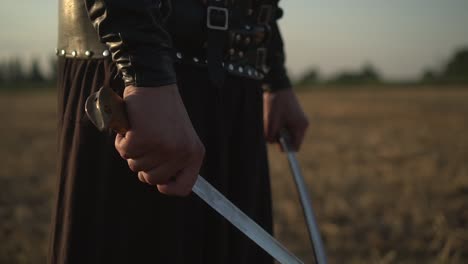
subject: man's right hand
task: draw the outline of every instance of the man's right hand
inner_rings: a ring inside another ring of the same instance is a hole
[[[125,135],[116,135],[115,145],[122,158],[126,159],[131,170],[138,173],[140,181],[156,186],[161,193],[171,195],[186,196],[190,193],[198,175],[205,153],[204,147],[194,129],[184,106],[176,85],[170,85],[161,87],[126,87],[124,93],[124,99],[131,128]]]

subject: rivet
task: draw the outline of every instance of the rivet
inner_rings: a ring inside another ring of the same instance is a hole
[[[183,56],[182,55],[179,51],[178,53],[177,51],[176,56],[178,59],[182,59]]]
[[[225,65],[225,63],[223,62],[221,64],[223,68]]]
[[[66,54],[66,52],[63,48],[60,52],[61,57],[62,56],[65,56]]]
[[[229,48],[229,53],[230,55],[234,55],[235,54],[235,50],[231,48],[230,50]]]
[[[251,27],[249,25],[245,25],[245,29],[247,30],[251,30]]]
[[[199,62],[199,59],[196,57],[195,58],[194,56],[193,61],[197,63]]]
[[[253,73],[251,69],[248,70],[248,75],[251,76],[252,76]]]
[[[59,50],[57,49],[55,49],[55,54],[58,55],[59,54]]]
[[[102,54],[105,58],[106,57],[110,55],[110,54],[109,50],[104,50]]]
[[[240,41],[241,39],[241,35],[239,34],[237,34],[235,38],[237,40],[235,41]]]
[[[246,37],[244,41],[245,45],[249,45],[251,41],[251,38],[250,37]]]
[[[229,64],[228,67],[228,69],[232,71],[233,69],[234,71],[234,66],[231,64]]]
[[[245,54],[241,51],[239,51],[238,55],[241,59],[244,55]]]
[[[244,71],[243,67],[239,66],[238,71],[241,73],[245,72]]]
[[[72,56],[75,57],[77,56],[77,53],[74,49],[71,53]]]
[[[90,51],[88,50],[87,50],[85,52],[85,56],[90,57],[94,54]]]
[[[205,64],[208,64],[208,60],[206,58],[205,60]]]

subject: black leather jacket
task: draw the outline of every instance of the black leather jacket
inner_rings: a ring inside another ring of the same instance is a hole
[[[173,67],[171,34],[165,26],[172,10],[171,4],[172,0],[86,0],[85,5],[92,23],[96,30],[101,41],[108,46],[113,59],[121,73],[126,86],[131,85],[143,87],[154,87],[176,83],[176,75]],[[272,33],[267,60],[267,64],[270,69],[269,74],[264,78],[273,91],[291,87],[284,65],[283,43],[276,22],[271,25]],[[199,2],[202,0],[190,0]]]

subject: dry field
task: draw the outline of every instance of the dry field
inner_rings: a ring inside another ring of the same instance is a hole
[[[299,156],[312,197],[331,263],[468,263],[468,88],[436,88],[390,89],[368,88],[333,90],[320,90],[300,93],[300,98],[310,118],[311,127],[302,151]],[[46,94],[28,93],[0,94],[0,119],[2,124],[0,146],[1,165],[0,170],[0,263],[43,263],[47,246],[47,234],[55,183],[55,95],[51,92]],[[308,263],[313,263],[309,242],[301,211],[285,157],[272,147],[270,153],[274,192],[276,236]]]

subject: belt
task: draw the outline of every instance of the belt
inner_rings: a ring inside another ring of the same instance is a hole
[[[265,74],[263,70],[257,68],[253,65],[249,63],[241,62],[230,60],[225,60],[220,62],[221,70],[228,74],[257,80],[261,80],[264,78]],[[201,54],[197,55],[192,53],[184,53],[181,51],[176,51],[174,55],[175,61],[177,63],[185,64],[200,67],[208,67],[208,59],[205,54]]]
[[[270,28],[269,24],[273,18],[275,10],[272,5],[261,5],[255,13],[253,9],[247,9],[245,23],[238,23],[241,21],[236,20],[240,15],[239,9],[228,9],[225,1],[208,0],[206,16],[207,39],[204,41],[196,41],[200,43],[206,43],[201,47],[188,47],[185,49],[182,47],[177,47],[174,57],[177,63],[189,64],[208,68],[210,78],[216,86],[221,86],[226,73],[229,74],[259,80],[263,79],[268,69],[266,65],[266,59],[268,51],[266,47],[270,36]]]

